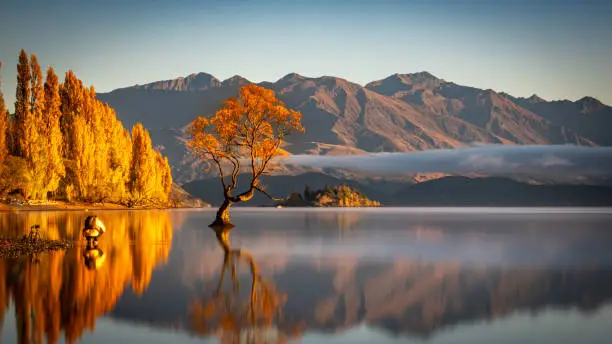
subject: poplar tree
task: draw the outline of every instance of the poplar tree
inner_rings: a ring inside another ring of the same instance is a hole
[[[27,168],[23,159],[10,155],[13,146],[11,138],[11,122],[9,113],[6,109],[6,105],[3,96],[2,90],[1,75],[0,76],[0,197],[4,197],[10,190],[26,188],[29,184],[29,178]],[[0,61],[0,70],[2,65]]]
[[[2,63],[0,60],[0,170],[5,161],[8,155],[9,149],[7,138],[9,127],[10,122],[9,121],[8,112],[6,109],[5,103],[2,91],[2,80],[1,75]]]
[[[148,131],[143,127],[141,123],[137,123],[132,129],[132,156],[130,172],[129,187],[133,205],[137,205],[144,202],[149,201],[154,191],[155,179],[155,158],[152,153],[151,140]]]
[[[30,81],[30,98],[27,106],[30,111],[27,111],[22,125],[23,129],[19,138],[19,144],[21,151],[21,155],[27,164],[31,180],[30,186],[26,191],[26,198],[46,199],[47,194],[45,184],[45,176],[47,172],[47,143],[43,135],[43,129],[42,113],[44,109],[44,102],[43,79],[42,72],[35,55],[32,55],[30,65],[31,74]]]
[[[59,81],[58,77],[55,73],[53,67],[49,67],[47,71],[46,81],[44,85],[44,99],[43,124],[44,136],[47,141],[47,173],[45,177],[45,184],[48,191],[54,192],[58,189],[60,180],[65,176],[65,169],[62,157],[62,147],[63,141],[60,127],[61,109],[61,101],[59,91]]]
[[[129,131],[125,129],[120,121],[114,120],[112,127],[112,132],[109,139],[111,141],[109,155],[109,166],[111,170],[108,176],[108,186],[110,189],[109,197],[113,200],[123,203],[129,198],[128,186],[130,174],[130,166],[132,155],[132,143]]]
[[[42,113],[44,109],[44,97],[43,78],[43,74],[40,66],[37,59],[36,55],[32,54],[30,58],[30,66],[31,74],[30,83],[31,81],[30,93],[31,97],[30,102],[30,111],[34,116],[38,117],[42,117]]]
[[[73,71],[69,70],[65,75],[64,83],[60,86],[60,96],[61,104],[60,109],[61,113],[60,122],[60,127],[62,134],[62,156],[65,160],[64,161],[66,173],[60,187],[64,194],[68,200],[73,200],[77,198],[76,174],[75,176],[76,164],[75,157],[76,151],[75,142],[77,134],[75,127],[74,119],[79,115],[82,101],[82,92],[83,86],[81,81],[79,81]]]
[[[161,166],[160,167],[160,171],[162,171],[162,180],[161,184],[162,190],[162,194],[166,196],[165,201],[168,201],[168,197],[171,192],[172,185],[173,181],[171,172],[171,168],[168,161],[168,157],[163,157],[160,152],[159,156],[162,160],[160,162]]]
[[[171,190],[172,180],[171,173],[167,158],[164,157],[161,153],[156,151],[152,151],[155,161],[155,182],[153,186],[153,198],[157,201],[164,203],[168,202],[168,196]]]
[[[60,90],[61,106],[61,111],[62,115],[60,119],[60,125],[64,139],[63,146],[64,157],[71,160],[73,156],[73,138],[75,135],[73,125],[73,119],[79,115],[82,102],[83,86],[82,82],[78,80],[73,71],[70,70],[66,73],[65,78]]]
[[[48,68],[45,80],[35,54],[30,57],[22,50],[19,57],[15,109],[15,116],[11,119],[5,109],[4,102],[0,91],[0,194],[5,195],[8,191],[21,190],[25,198],[46,199],[48,192],[56,192],[70,200],[97,202],[111,201],[139,205],[167,203],[172,184],[171,170],[167,158],[153,149],[148,131],[140,124],[133,127],[131,135],[117,118],[112,108],[96,99],[95,88],[85,87],[72,71],[67,72],[64,82],[61,86],[53,68]]]
[[[108,195],[107,178],[109,171],[109,165],[108,132],[106,126],[108,121],[107,116],[107,106],[95,98],[95,90],[91,86],[87,91],[87,98],[92,110],[88,125],[92,132],[93,144],[94,181],[96,192],[96,197],[100,202]]]
[[[30,103],[30,81],[31,79],[30,66],[26,52],[22,49],[19,56],[19,61],[17,67],[17,77],[16,96],[14,121],[12,128],[11,138],[13,147],[14,148],[13,155],[21,157],[22,155],[22,148],[21,139],[24,135],[24,125],[27,117],[29,117]]]
[[[95,194],[95,165],[93,156],[94,152],[93,131],[88,127],[87,122],[82,116],[75,116],[72,121],[73,128],[72,132],[76,134],[71,138],[73,142],[73,150],[71,153],[74,159],[74,163],[72,171],[74,175],[73,184],[75,192],[74,197],[87,201],[92,201]]]

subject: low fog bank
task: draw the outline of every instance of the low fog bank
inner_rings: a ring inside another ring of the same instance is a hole
[[[296,155],[285,158],[283,162],[288,165],[324,168],[336,168],[384,174],[413,173],[436,173],[459,174],[477,173],[491,175],[526,174],[555,177],[607,177],[612,176],[612,147],[588,147],[569,145],[550,145],[546,146],[524,145],[511,146],[507,145],[479,145],[464,148],[431,150],[408,153],[375,153],[357,156],[330,156]]]

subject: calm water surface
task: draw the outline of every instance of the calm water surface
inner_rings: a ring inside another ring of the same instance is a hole
[[[59,342],[110,343],[465,343],[612,343],[612,209],[469,209],[235,209],[232,216],[237,227],[228,232],[215,232],[205,226],[214,218],[214,210],[136,211],[96,212],[109,229],[95,250],[81,245],[68,251],[0,261],[0,343]],[[78,239],[87,212],[39,212],[14,214],[0,213],[0,237],[16,237],[24,234],[31,225],[40,224],[46,237]]]

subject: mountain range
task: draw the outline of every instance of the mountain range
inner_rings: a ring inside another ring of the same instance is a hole
[[[534,145],[569,144],[591,146],[612,145],[612,108],[591,97],[585,97],[576,101],[546,101],[536,95],[526,98],[515,97],[505,93],[459,85],[439,78],[427,72],[409,74],[394,74],[384,79],[371,82],[363,86],[341,78],[327,76],[312,78],[292,73],[274,82],[262,82],[258,85],[272,89],[287,106],[301,112],[306,132],[289,138],[286,150],[293,154],[342,155],[364,154],[368,152],[406,152],[442,148],[453,148],[472,143]],[[98,98],[115,108],[118,116],[127,126],[141,121],[151,132],[153,143],[169,157],[175,178],[180,184],[206,176],[201,167],[188,153],[185,147],[185,128],[197,115],[212,116],[227,97],[236,96],[239,88],[250,81],[237,75],[222,82],[210,74],[199,73],[175,79],[118,89],[111,92],[98,94]]]

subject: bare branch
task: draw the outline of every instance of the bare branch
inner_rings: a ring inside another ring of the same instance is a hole
[[[258,186],[254,186],[255,190],[259,191],[260,192],[269,198],[270,200],[275,201],[283,201],[286,199],[282,198],[275,198],[270,195],[264,190]]]
[[[212,159],[216,164],[218,168],[220,175],[221,183],[223,187],[224,192],[228,191],[227,190],[227,187],[224,178],[225,177],[224,174],[223,169],[220,162],[217,158],[213,156]]]

